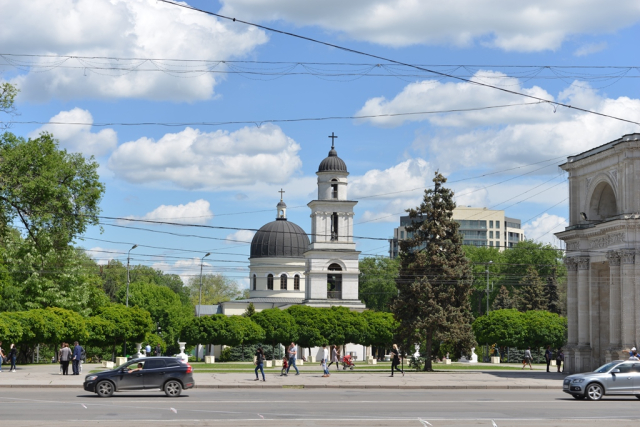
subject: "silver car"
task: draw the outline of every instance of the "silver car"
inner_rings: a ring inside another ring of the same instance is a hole
[[[599,400],[605,395],[634,395],[640,400],[640,361],[636,360],[626,360],[628,361],[617,360],[604,365],[592,372],[570,375],[565,378],[563,384],[563,391],[571,395],[577,399]]]

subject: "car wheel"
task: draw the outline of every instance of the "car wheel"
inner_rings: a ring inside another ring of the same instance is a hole
[[[571,395],[576,399],[578,400],[582,400],[586,398],[585,397],[584,395],[575,394]]]
[[[636,398],[640,399],[640,395],[635,395]]]
[[[164,390],[165,394],[169,397],[176,397],[180,396],[182,389],[181,383],[175,380],[171,380],[164,384]]]
[[[99,397],[110,397],[113,395],[114,389],[114,384],[109,381],[100,381],[96,386],[96,392]]]
[[[604,394],[604,391],[603,386],[597,383],[593,383],[588,385],[585,393],[588,399],[593,401],[600,400]]]

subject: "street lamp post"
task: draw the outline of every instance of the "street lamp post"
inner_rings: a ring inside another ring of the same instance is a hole
[[[487,265],[485,272],[486,272],[486,313],[488,316],[489,310],[489,297],[490,293],[489,284],[489,266],[494,262],[490,260]],[[487,356],[485,357],[490,357],[489,354],[489,347],[488,349],[489,344],[487,344],[486,351]]]
[[[203,274],[203,264],[204,258],[208,257],[211,253],[206,253],[201,259],[201,268],[200,277],[199,298],[199,302],[197,316],[199,319],[200,315],[201,308],[202,302],[202,296]],[[197,354],[199,355],[201,351],[202,347],[200,343],[198,346],[198,350]],[[203,357],[204,359],[204,354]]]
[[[127,277],[126,298],[126,307],[128,307],[129,296],[130,276],[129,272],[130,262],[130,254],[131,250],[137,248],[137,244],[134,244],[128,252],[127,263]],[[123,356],[126,357],[126,340],[125,338],[124,345],[124,352]]]

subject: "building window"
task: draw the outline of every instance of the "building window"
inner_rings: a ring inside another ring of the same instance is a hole
[[[338,239],[338,216],[337,212],[334,212],[331,217],[331,241],[337,241]]]
[[[274,277],[272,274],[268,274],[267,279],[267,289],[269,290],[273,290],[273,281]]]
[[[489,221],[489,228],[493,228],[493,221]]]
[[[493,247],[493,241],[489,241],[489,246],[492,247]]]
[[[255,274],[254,274],[252,278],[252,282],[253,290],[255,291],[257,288],[257,278]]]
[[[335,263],[328,266],[329,273],[327,276],[327,298],[332,299],[341,299],[342,296],[341,292],[342,278],[342,274],[337,274],[342,271],[341,265]]]
[[[493,236],[493,231],[489,231],[489,238],[491,238],[492,240]]]
[[[286,274],[282,274],[280,277],[280,289],[283,290],[287,290],[287,278]]]
[[[496,228],[500,228],[500,221],[496,221]]]
[[[500,242],[498,241],[496,241],[496,247],[499,248],[500,246]]]
[[[404,239],[404,231],[401,231],[400,234],[400,238],[403,239]]]
[[[337,182],[331,184],[331,198],[333,199],[337,199],[338,197],[338,187],[337,180],[333,179],[332,182]]]
[[[300,290],[300,276],[296,274],[294,277],[294,290]]]
[[[498,231],[496,231],[495,236],[496,234],[496,239],[500,239],[500,232]]]

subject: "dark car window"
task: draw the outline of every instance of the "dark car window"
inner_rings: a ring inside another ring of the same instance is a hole
[[[632,364],[624,363],[626,364],[621,364],[616,368],[620,370],[620,373],[630,373],[631,371]]]
[[[181,365],[181,363],[176,359],[174,360],[167,360],[167,366],[172,367],[176,367]]]
[[[144,368],[144,370],[152,369],[163,368],[165,367],[165,363],[164,360],[160,359],[152,359],[145,361]]]
[[[640,363],[635,363],[632,365],[631,372],[634,373],[640,373]]]

